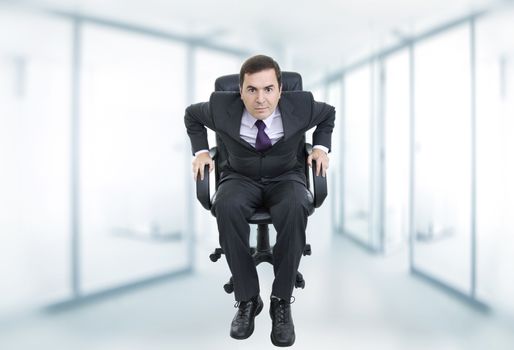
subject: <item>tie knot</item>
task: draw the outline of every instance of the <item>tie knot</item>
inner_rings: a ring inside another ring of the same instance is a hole
[[[264,130],[266,126],[264,122],[261,120],[257,120],[255,123],[255,126],[259,129],[257,130],[262,131]]]

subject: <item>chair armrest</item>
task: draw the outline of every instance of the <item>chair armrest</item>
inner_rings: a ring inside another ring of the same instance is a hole
[[[327,187],[327,177],[319,176],[316,175],[316,162],[314,159],[312,162],[312,166],[311,171],[312,169],[313,188],[314,207],[319,208],[322,204],[327,196],[328,192]],[[311,144],[305,143],[305,150],[307,155],[311,154],[313,149]]]
[[[210,184],[209,167],[207,164],[204,169],[204,178],[202,181],[198,175],[196,182],[196,192],[198,200],[205,209],[210,210],[212,205],[211,201],[210,192]],[[212,159],[216,161],[217,150],[215,146],[209,150],[209,154]]]

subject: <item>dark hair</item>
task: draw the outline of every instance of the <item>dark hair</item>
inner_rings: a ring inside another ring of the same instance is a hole
[[[256,55],[249,58],[242,64],[239,76],[239,84],[241,88],[243,86],[244,78],[245,74],[253,74],[265,70],[270,69],[274,69],[276,76],[279,88],[280,88],[281,84],[281,71],[279,66],[277,62],[272,58],[268,56],[262,55]]]

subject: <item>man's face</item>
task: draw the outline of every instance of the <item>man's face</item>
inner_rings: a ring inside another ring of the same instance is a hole
[[[258,119],[263,120],[270,116],[277,106],[280,98],[281,88],[278,83],[274,69],[268,69],[252,74],[245,74],[243,84],[240,88],[241,98],[246,108],[252,116]]]

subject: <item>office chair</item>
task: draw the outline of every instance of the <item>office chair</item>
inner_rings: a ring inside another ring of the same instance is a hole
[[[263,262],[273,263],[272,247],[270,247],[269,238],[269,230],[268,225],[272,223],[271,216],[266,208],[258,208],[252,216],[247,220],[251,224],[257,224],[257,247],[250,247],[250,252],[254,260],[256,266]],[[305,136],[302,144],[298,151],[297,157],[301,160],[304,165],[304,169],[307,182],[306,195],[309,199],[310,205],[308,212],[310,216],[314,211],[314,209],[320,207],[327,195],[327,181],[326,177],[316,176],[316,164],[314,160],[312,164],[313,191],[310,190],[309,168],[306,162],[308,156],[312,151],[312,145],[305,143]],[[208,164],[204,170],[205,177],[202,181],[198,175],[196,184],[197,198],[204,208],[208,210],[215,216],[215,214],[212,210],[212,203],[215,199],[216,194],[214,194],[211,201],[210,193]],[[216,147],[211,148],[209,152],[215,164],[215,187],[217,191],[221,173],[227,162],[227,158],[225,147],[219,136],[216,134]],[[239,92],[239,74],[233,74],[220,77],[215,81],[215,91],[226,91]],[[298,73],[290,72],[282,72],[282,91],[302,91],[302,78]],[[302,274],[298,270],[294,287],[303,289],[305,286],[305,281]],[[211,261],[215,262],[220,258],[223,253],[223,248],[216,248],[210,256]],[[232,276],[229,281],[224,285],[224,289],[228,294],[232,293],[234,289]],[[303,253],[304,256],[311,255],[311,248],[310,244],[306,244]]]

